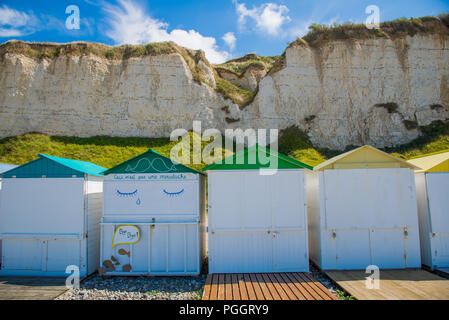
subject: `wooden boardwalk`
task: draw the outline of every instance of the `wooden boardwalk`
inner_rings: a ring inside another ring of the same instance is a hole
[[[203,300],[340,300],[334,295],[319,282],[314,279],[310,273],[242,273],[237,274],[208,274],[204,289]]]
[[[380,276],[379,289],[368,289],[366,286],[366,276],[365,270],[349,271],[325,271],[325,273],[346,291],[359,300],[449,300],[449,280],[445,279],[427,271],[419,269],[406,269],[402,270],[380,270]]]
[[[53,300],[67,290],[65,283],[65,278],[35,277],[0,277],[0,300]]]

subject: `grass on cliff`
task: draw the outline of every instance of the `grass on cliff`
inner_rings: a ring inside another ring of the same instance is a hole
[[[242,109],[251,103],[254,99],[257,93],[258,92],[252,92],[248,90],[242,88],[225,79],[216,76],[215,81],[216,79],[216,90],[220,93],[226,98],[231,99],[235,103]]]
[[[308,44],[312,46],[319,45],[321,41],[334,40],[359,39],[366,39],[383,37],[384,38],[391,38],[408,35],[413,36],[419,33],[430,33],[449,35],[449,14],[443,13],[437,17],[429,16],[418,18],[401,18],[394,20],[380,23],[380,29],[370,29],[366,28],[365,24],[361,23],[356,24],[349,22],[343,24],[335,23],[333,25],[317,24],[313,24],[309,27],[310,31],[303,37],[296,40],[297,44]]]
[[[221,64],[213,65],[217,69],[224,69],[234,73],[240,77],[244,74],[249,67],[255,67],[263,69],[268,72],[272,67],[275,62],[278,58],[278,56],[263,57],[256,54],[248,54],[243,57],[233,59]]]
[[[171,148],[178,142],[173,142],[166,138],[128,138],[101,136],[87,138],[65,137],[54,137],[36,133],[31,133],[12,137],[0,139],[0,163],[23,164],[36,158],[38,153],[42,153],[57,156],[93,162],[104,167],[109,168],[144,152],[151,148],[164,155],[169,157]],[[315,148],[306,134],[296,127],[291,127],[282,131],[279,141],[279,151],[309,165],[315,166],[327,159],[343,152],[334,150]],[[415,156],[449,149],[449,124],[438,121],[428,126],[420,127],[424,135],[409,143],[395,148],[386,148],[385,151],[403,159],[409,159]],[[188,165],[195,169],[200,170],[205,164],[197,165]],[[203,149],[208,143],[202,143]],[[347,150],[354,148],[354,147],[347,147]]]

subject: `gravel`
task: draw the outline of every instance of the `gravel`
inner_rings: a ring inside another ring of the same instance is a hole
[[[327,276],[315,266],[312,264],[310,264],[310,271],[315,279],[325,286],[330,292],[334,294],[341,299],[342,299],[341,294],[337,294],[337,289],[340,293],[344,293],[344,290],[337,285]],[[348,296],[345,293],[344,296]]]
[[[206,276],[202,275],[195,277],[104,277],[95,275],[81,282],[80,289],[70,289],[55,300],[196,300],[201,299]]]

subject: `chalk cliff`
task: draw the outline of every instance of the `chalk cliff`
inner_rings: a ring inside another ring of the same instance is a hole
[[[202,53],[184,49],[169,43],[164,50],[153,44],[143,52],[137,52],[125,48],[117,54],[116,47],[82,43],[59,45],[45,43],[35,44],[13,41],[0,45],[0,136],[5,137],[30,132],[39,132],[54,135],[85,136],[100,135],[166,137],[176,128],[192,129],[192,120],[202,120],[204,128],[284,128],[298,126],[307,133],[315,145],[335,149],[343,149],[349,145],[371,144],[378,147],[390,146],[409,142],[420,135],[420,127],[438,120],[449,121],[449,28],[444,23],[432,20],[431,25],[420,32],[370,37],[358,37],[327,39],[322,37],[309,42],[299,39],[290,45],[268,73],[260,68],[251,67],[239,76],[210,65]],[[220,92],[219,85],[223,80],[243,89],[257,93],[251,103],[242,107]]]

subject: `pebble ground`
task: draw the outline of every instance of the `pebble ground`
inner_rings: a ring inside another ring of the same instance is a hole
[[[57,298],[57,300],[196,300],[201,299],[206,278],[206,276],[202,275],[195,277],[103,277],[98,275],[94,275],[81,283],[79,290],[70,289],[62,295]]]

